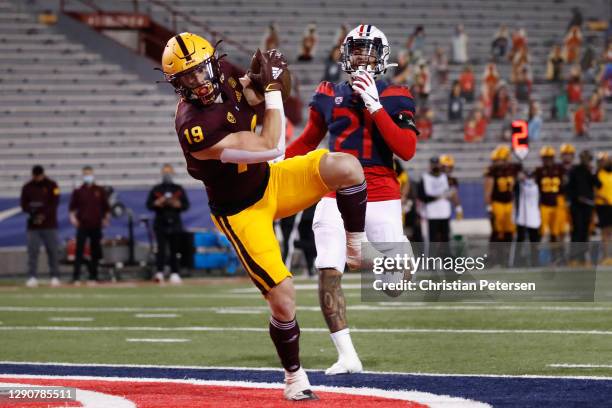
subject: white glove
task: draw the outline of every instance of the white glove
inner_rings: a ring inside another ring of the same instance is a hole
[[[352,87],[355,92],[360,95],[368,111],[372,114],[382,108],[380,101],[378,92],[375,81],[371,74],[367,71],[363,70],[358,70],[352,77]]]

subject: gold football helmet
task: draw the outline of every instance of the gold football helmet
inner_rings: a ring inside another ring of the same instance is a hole
[[[220,92],[220,75],[218,58],[215,47],[208,41],[202,37],[188,32],[183,32],[171,38],[167,43],[162,56],[162,70],[166,80],[174,87],[176,92],[189,102],[197,102],[208,105],[214,102]]]

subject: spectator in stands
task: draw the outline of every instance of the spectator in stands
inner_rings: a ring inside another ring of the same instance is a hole
[[[498,72],[497,67],[495,63],[488,63],[485,67],[482,77],[482,84],[488,88],[488,95],[494,95],[496,89],[500,79],[500,76]]]
[[[330,52],[327,59],[325,63],[325,68],[324,75],[322,80],[331,82],[335,83],[339,81],[341,77],[342,72],[339,65],[340,55],[340,47],[334,47]]]
[[[513,61],[516,54],[520,52],[527,52],[527,36],[526,31],[522,28],[515,30],[512,35],[512,45],[510,53],[508,55],[509,61]]]
[[[529,101],[531,97],[532,83],[529,72],[528,67],[524,67],[519,73],[516,79],[515,84],[515,96],[517,100],[521,102],[525,102]]]
[[[603,54],[602,57],[603,62],[608,63],[612,62],[612,42],[611,42],[607,45],[606,49]]]
[[[73,283],[76,285],[80,284],[80,272],[84,257],[85,241],[89,240],[91,251],[89,266],[89,281],[94,284],[98,279],[98,264],[102,256],[101,240],[102,236],[102,228],[109,225],[110,217],[110,208],[105,189],[95,183],[93,167],[85,166],[82,170],[83,184],[73,191],[69,206],[70,221],[76,228],[76,248],[73,277]]]
[[[406,44],[406,48],[412,56],[416,59],[420,59],[424,57],[425,39],[426,38],[425,33],[424,27],[421,25],[417,25],[413,33],[408,37]]]
[[[568,97],[566,91],[560,83],[558,90],[553,97],[553,102],[551,106],[551,118],[554,120],[559,120],[563,121],[567,120],[568,116]]]
[[[491,52],[494,62],[501,58],[505,57],[507,50],[509,42],[509,35],[508,30],[505,24],[502,24],[494,36],[491,45]]]
[[[567,86],[567,94],[569,103],[578,103],[582,102],[582,82],[580,68],[578,65],[573,65],[569,80]]]
[[[169,164],[164,164],[161,170],[162,181],[150,190],[146,203],[148,210],[156,212],[153,226],[157,244],[155,281],[162,283],[164,279],[164,271],[166,264],[170,266],[170,283],[177,284],[181,283],[179,272],[178,256],[181,235],[183,228],[181,217],[181,213],[187,210],[190,205],[187,194],[182,187],[174,182],[174,168]]]
[[[398,66],[393,68],[391,72],[391,80],[394,84],[403,85],[408,84],[411,72],[411,68],[409,56],[408,52],[405,50],[401,50],[398,54]]]
[[[588,110],[588,106],[585,104],[581,104],[577,106],[577,107],[574,113],[573,122],[574,120],[574,131],[576,137],[584,137],[588,136],[589,121]]]
[[[599,80],[600,86],[603,87],[605,97],[608,102],[612,102],[612,61],[608,61],[602,68]]]
[[[515,84],[522,70],[525,69],[529,70],[529,58],[527,50],[527,47],[523,47],[516,52],[512,60],[512,64],[510,81]]]
[[[596,82],[597,68],[597,57],[595,49],[593,45],[592,37],[587,37],[586,47],[580,60],[580,66],[583,73],[585,82],[592,83]]]
[[[533,100],[531,100],[529,104],[528,125],[528,131],[529,139],[535,141],[539,140],[542,126],[543,122],[541,115],[541,111],[539,103]]]
[[[415,70],[414,77],[415,91],[414,93],[417,98],[417,103],[420,105],[426,105],[429,95],[431,91],[431,77],[429,69],[425,60],[424,59],[420,59]]]
[[[38,284],[37,275],[38,258],[41,242],[45,247],[51,279],[51,287],[60,286],[59,278],[57,220],[57,212],[60,191],[56,182],[46,177],[43,166],[37,165],[32,168],[32,179],[22,187],[20,200],[21,208],[28,216],[27,223],[28,276],[26,286],[35,288]]]
[[[584,243],[589,241],[589,228],[593,211],[594,203],[594,189],[601,186],[598,178],[593,175],[592,163],[593,157],[589,150],[583,150],[580,154],[580,163],[572,167],[569,173],[569,180],[567,186],[567,196],[570,201],[570,207],[572,223],[571,241],[574,245],[571,256],[573,263],[584,263],[586,248],[575,243]]]
[[[461,86],[458,80],[454,81],[452,86],[448,104],[448,121],[459,121],[463,119],[463,115],[464,99],[461,95]]]
[[[568,24],[567,30],[565,31],[570,31],[570,29],[574,27],[578,27],[581,28],[583,23],[583,17],[581,12],[579,8],[578,7],[574,7],[570,10],[572,11],[572,16]]]
[[[452,194],[447,175],[442,170],[438,156],[435,156],[430,159],[430,168],[428,172],[423,174],[421,182],[418,188],[418,193],[420,201],[424,203],[424,214],[428,222],[429,242],[450,242],[450,236],[451,203],[449,199]]]
[[[334,40],[335,47],[336,47],[340,48],[343,42],[349,31],[348,25],[344,22],[338,29],[335,36],[335,42]]]
[[[487,121],[491,119],[493,112],[493,98],[494,94],[491,92],[489,87],[483,84],[477,106],[477,109],[480,110],[484,117]]]
[[[422,141],[430,139],[433,135],[433,120],[434,114],[430,107],[426,105],[420,105],[417,109],[415,117],[415,122],[416,126],[419,131],[418,139]]]
[[[449,69],[448,64],[448,59],[446,54],[443,48],[439,46],[436,46],[434,55],[432,63],[435,70],[438,84],[442,85],[446,84],[448,77],[448,73]]]
[[[452,58],[452,63],[459,64],[465,64],[469,61],[467,47],[468,41],[468,37],[466,33],[462,24],[459,24],[456,28],[455,33],[451,40]]]
[[[477,109],[466,122],[464,126],[464,140],[467,142],[478,142],[483,140],[486,134],[487,122],[483,115],[481,110]]]
[[[599,182],[599,186],[595,191],[595,206],[598,220],[598,224],[601,230],[602,242],[602,258],[601,265],[612,266],[612,251],[609,247],[612,240],[612,160],[607,153],[602,152],[598,161],[598,169],[596,175]]]
[[[567,63],[571,64],[576,63],[580,54],[580,49],[582,42],[582,33],[580,27],[574,25],[568,32],[564,39],[564,58]]]
[[[315,24],[309,24],[307,27],[302,40],[300,53],[298,57],[299,61],[307,62],[312,60],[316,50],[316,46],[318,42],[317,28]]]
[[[263,50],[267,51],[273,49],[279,49],[280,41],[277,28],[276,29],[276,24],[272,22],[269,25],[264,35],[263,42]]]
[[[559,82],[563,80],[563,70],[564,60],[561,48],[557,43],[553,47],[548,57],[547,61],[546,78],[548,81]]]
[[[473,72],[471,66],[466,65],[463,70],[459,78],[460,88],[461,86],[461,94],[463,98],[469,102],[471,102],[474,100],[475,86],[475,80]]]
[[[589,122],[603,122],[604,118],[604,113],[603,104],[601,99],[597,93],[593,93],[589,100]]]
[[[510,109],[511,105],[511,97],[507,87],[504,81],[501,81],[495,92],[493,99],[492,118],[504,120]]]

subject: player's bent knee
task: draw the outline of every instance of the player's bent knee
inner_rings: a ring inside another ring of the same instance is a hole
[[[275,287],[270,290],[266,297],[272,314],[277,320],[284,321],[291,321],[295,316],[296,307],[295,302],[295,291],[291,279],[286,279]]]
[[[328,153],[322,158],[320,166],[320,174],[326,184],[330,189],[334,190],[355,185],[363,182],[364,178],[363,168],[358,160],[353,156],[349,154],[337,152],[338,153]]]

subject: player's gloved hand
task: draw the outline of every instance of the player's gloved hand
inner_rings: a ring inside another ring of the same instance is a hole
[[[258,90],[265,92],[280,91],[282,90],[282,83],[280,78],[283,71],[287,69],[287,60],[278,50],[274,49],[268,51],[264,54],[258,48],[252,59],[251,65],[247,73],[247,74]]]
[[[352,87],[355,92],[360,95],[368,111],[372,114],[382,108],[378,92],[374,78],[368,71],[360,70],[352,75]]]

